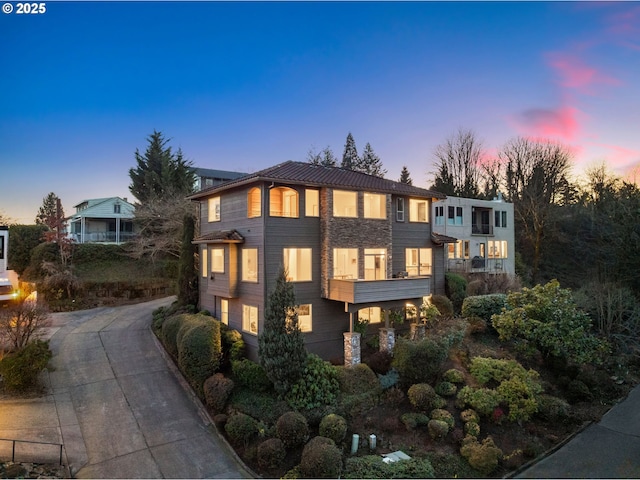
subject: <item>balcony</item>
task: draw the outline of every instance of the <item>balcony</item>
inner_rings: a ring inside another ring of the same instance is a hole
[[[446,268],[448,272],[465,273],[505,273],[504,262],[507,259],[496,258],[498,259],[490,258],[486,259],[481,257],[476,257],[469,259],[447,259]]]
[[[431,277],[425,276],[419,277],[397,278],[380,280],[346,279],[329,279],[329,290],[328,299],[354,304],[389,301],[411,299],[430,295]]]

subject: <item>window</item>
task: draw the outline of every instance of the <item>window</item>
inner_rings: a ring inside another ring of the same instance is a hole
[[[414,199],[410,199],[410,216],[409,220],[412,222],[428,222],[428,215],[427,210],[428,202],[425,200]]]
[[[249,218],[261,217],[261,189],[257,187],[249,189],[247,196],[247,214]]]
[[[358,260],[357,262],[358,253],[358,249],[346,249],[336,248],[334,251],[334,265],[333,278],[342,279],[358,279]]]
[[[370,323],[380,323],[382,315],[381,314],[381,307],[369,307],[367,308],[363,308],[358,311],[358,319],[361,321],[367,321]]]
[[[381,194],[367,193],[365,192],[363,197],[364,209],[364,218],[382,219],[386,219],[386,195]]]
[[[115,203],[117,204],[114,204],[114,214],[120,214],[121,212],[121,205],[119,203]]]
[[[488,258],[507,258],[507,241],[491,241],[491,239],[488,243]]]
[[[228,299],[221,299],[220,320],[223,324],[228,325],[229,323],[228,318],[229,304]]]
[[[269,190],[270,196],[270,215],[276,217],[298,218],[298,192],[288,187],[275,187]]]
[[[202,249],[201,267],[202,273],[201,271],[202,277],[207,278],[208,276],[208,250],[206,246],[205,245]]]
[[[215,222],[220,221],[220,198],[218,195],[217,197],[209,198],[208,203],[208,222]]]
[[[357,192],[337,190],[333,190],[333,214],[337,217],[357,217]]]
[[[253,248],[246,248],[242,250],[242,280],[249,282],[258,282],[258,267],[257,262],[258,258],[257,249]]]
[[[312,252],[312,248],[284,248],[284,267],[287,273],[287,280],[292,282],[303,281],[312,281],[312,275],[311,271],[312,263],[311,256]]]
[[[242,326],[243,331],[256,335],[258,334],[258,308],[254,306],[243,305]]]
[[[457,242],[448,244],[448,259],[459,259],[463,258],[468,259],[470,255],[470,242],[467,240],[463,241],[459,239]]]
[[[364,276],[365,280],[375,280],[386,279],[386,249],[364,249]]]
[[[405,255],[405,268],[409,276],[418,276],[431,275],[432,255],[431,249],[425,248],[407,248]]]
[[[224,273],[224,248],[213,248],[210,253],[211,257],[211,272]]]
[[[496,210],[495,213],[495,227],[507,228],[507,211],[500,211]]]
[[[444,225],[444,206],[436,206],[435,209],[435,224],[438,225]]]
[[[399,222],[404,222],[404,215],[405,207],[404,198],[397,198],[396,201],[396,220]]]
[[[463,209],[460,207],[448,206],[448,212],[447,225],[462,225],[463,213],[462,214]]]
[[[312,332],[312,304],[304,304],[299,306],[295,309],[298,315],[298,324],[301,332]]]
[[[307,189],[305,191],[305,215],[308,217],[319,217],[319,190]]]

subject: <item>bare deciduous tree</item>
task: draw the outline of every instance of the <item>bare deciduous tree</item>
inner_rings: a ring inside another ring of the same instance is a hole
[[[0,310],[0,340],[2,344],[9,347],[14,350],[19,350],[25,346],[31,341],[41,336],[42,332],[42,328],[50,326],[51,322],[49,311],[44,307],[31,300],[23,300],[1,309]]]

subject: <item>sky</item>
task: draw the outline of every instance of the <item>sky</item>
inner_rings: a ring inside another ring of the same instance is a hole
[[[516,136],[560,141],[574,152],[574,175],[603,162],[622,177],[640,166],[640,3],[636,2],[192,2],[117,2],[45,1],[43,13],[18,14],[19,2],[3,2],[0,24],[0,214],[22,224],[31,224],[49,191],[61,198],[66,216],[75,213],[74,206],[86,199],[119,196],[135,200],[129,191],[129,169],[135,166],[135,150],[145,151],[148,136],[157,129],[197,167],[250,173],[289,160],[305,161],[309,151],[330,147],[340,160],[348,132],[352,133],[360,153],[368,141],[381,159],[388,178],[397,180],[406,164],[415,185],[425,187],[431,184],[435,148],[462,128],[472,130],[491,156]]]

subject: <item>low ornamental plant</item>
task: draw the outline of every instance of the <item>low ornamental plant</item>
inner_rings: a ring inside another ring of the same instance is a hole
[[[261,468],[269,470],[278,468],[283,462],[286,456],[286,450],[283,442],[277,438],[271,438],[261,442],[257,449],[257,458],[258,464]]]
[[[301,414],[297,412],[287,412],[280,417],[276,423],[276,436],[284,443],[285,447],[290,448],[296,447],[304,444],[309,437],[309,427],[306,418]]]
[[[331,439],[321,436],[317,436],[310,440],[305,446],[302,452],[300,463],[300,470],[305,478],[339,478],[342,471],[342,453]]]
[[[432,386],[426,383],[419,383],[413,385],[408,389],[407,396],[412,406],[417,409],[423,411],[427,411],[433,409],[434,403],[438,395],[437,394]]]
[[[230,396],[234,388],[234,383],[232,379],[227,378],[221,373],[217,373],[205,380],[203,387],[206,404],[216,413],[220,413],[224,412],[225,407]]]
[[[347,432],[347,423],[343,416],[335,414],[329,414],[322,418],[319,427],[319,432],[320,436],[329,438],[338,444],[344,440]]]
[[[463,457],[466,458],[470,465],[485,475],[488,475],[495,470],[499,462],[503,455],[502,451],[497,447],[491,437],[486,438],[480,443],[475,437],[468,435],[464,440],[460,452]]]
[[[225,431],[231,443],[237,445],[246,445],[258,432],[258,425],[256,420],[246,414],[240,413],[236,413],[227,418],[225,425]]]

